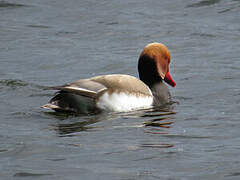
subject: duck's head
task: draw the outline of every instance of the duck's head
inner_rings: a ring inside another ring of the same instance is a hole
[[[145,46],[145,47],[140,55],[138,63],[138,70],[140,79],[146,84],[150,87],[151,87],[156,83],[160,82],[163,80],[174,88],[176,85],[169,72],[170,57],[170,53],[167,47],[164,45],[160,43],[152,43]]]

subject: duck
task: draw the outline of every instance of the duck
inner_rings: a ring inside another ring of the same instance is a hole
[[[46,104],[40,107],[47,109],[50,109],[59,112],[88,113],[94,113],[103,111],[120,112],[127,112],[161,106],[170,102],[170,94],[166,83],[174,88],[176,84],[172,78],[169,71],[170,57],[170,53],[167,47],[161,43],[155,42],[146,45],[139,56],[138,63],[138,67],[139,79],[133,76],[124,74],[117,74],[101,75],[75,81],[75,82],[68,83],[61,86],[48,87],[48,89],[55,90],[57,91],[54,97]]]

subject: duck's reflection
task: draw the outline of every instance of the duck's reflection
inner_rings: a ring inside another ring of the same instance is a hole
[[[122,124],[112,127],[116,128],[137,127],[135,128],[144,127],[147,129],[143,130],[147,133],[158,134],[166,134],[165,130],[171,127],[174,122],[173,120],[176,113],[165,108],[158,109],[154,108],[155,109],[149,109],[136,111],[132,112],[122,113],[104,113],[85,115],[68,114],[55,112],[48,112],[47,114],[59,120],[56,124],[52,125],[52,128],[60,135],[73,135],[76,133],[84,131],[92,131],[97,130],[104,127],[109,122],[116,119],[138,119],[140,118],[144,121],[138,122],[133,122],[132,120],[127,123]]]
[[[104,114],[92,115],[93,114],[85,115],[73,114],[65,113],[53,112],[49,112],[45,114],[47,114],[59,120],[57,123],[51,125],[51,129],[54,129],[60,136],[64,135],[68,135],[68,136],[78,132],[87,131],[93,130],[101,127],[101,125],[97,126],[98,125],[94,126],[97,122],[103,121],[106,119]]]

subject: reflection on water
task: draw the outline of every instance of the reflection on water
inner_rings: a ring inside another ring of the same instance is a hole
[[[176,113],[172,111],[168,111],[164,108],[161,112],[159,109],[149,109],[145,110],[123,113],[101,113],[96,115],[92,115],[84,116],[73,114],[69,114],[54,112],[45,112],[45,114],[49,115],[59,120],[57,124],[51,126],[61,136],[66,136],[72,135],[79,132],[99,129],[105,127],[100,123],[103,122],[117,120],[121,121],[121,119],[138,119],[140,118],[144,120],[144,122],[137,123],[132,120],[128,123],[120,126],[113,126],[113,128],[146,128],[146,133],[159,134],[166,134],[166,132],[156,133],[156,131],[161,131],[164,129],[170,128],[173,123],[174,116]],[[99,125],[93,125],[97,123]]]
[[[162,118],[154,119],[150,121],[144,123],[146,127],[147,126],[160,127],[166,128],[170,128],[170,125],[174,123],[172,121],[166,122],[161,122],[159,121],[171,119],[168,117],[165,118]]]
[[[78,116],[75,114],[68,114],[56,112],[45,112],[45,114],[52,115],[50,116],[54,117],[60,121],[56,124],[51,127],[61,136],[68,136],[78,132],[91,130],[92,129],[99,128],[96,126],[88,126],[104,120],[104,116],[100,117],[97,115],[82,116]],[[74,118],[74,120],[72,123],[71,119]]]
[[[82,132],[97,131],[101,130],[106,131],[108,128],[117,130],[124,131],[130,128],[131,130],[136,129],[142,129],[142,132],[148,137],[150,133],[152,137],[153,136],[160,136],[169,134],[168,129],[171,128],[173,123],[176,112],[169,111],[165,108],[161,110],[159,109],[154,109],[140,110],[132,112],[118,113],[100,113],[102,114],[84,116],[71,114],[65,114],[56,112],[44,113],[59,120],[56,123],[51,125],[50,129],[55,130],[60,137],[70,137],[80,135],[78,134]],[[174,147],[174,144],[166,142],[159,141],[154,141],[150,138],[148,142],[138,143],[127,148],[134,150],[140,150],[146,148],[170,148]],[[79,146],[79,144],[72,143],[71,146]],[[118,121],[118,123],[115,122]]]

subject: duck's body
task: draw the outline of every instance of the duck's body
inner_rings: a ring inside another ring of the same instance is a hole
[[[134,77],[129,75],[117,74],[108,75],[98,76],[87,79],[82,79],[66,85],[57,87],[51,87],[51,89],[60,90],[56,96],[47,104],[42,107],[53,109],[57,111],[63,111],[82,112],[94,111],[98,109],[102,110],[123,112],[126,111],[130,111],[138,109],[150,107],[153,102],[153,96],[151,90],[140,80]],[[95,106],[95,108],[92,107]]]
[[[62,111],[84,113],[95,112],[101,110],[123,112],[147,108],[154,106],[158,106],[169,102],[169,92],[167,86],[162,82],[164,80],[174,87],[176,83],[172,80],[168,70],[168,65],[170,61],[170,55],[166,47],[159,43],[153,43],[148,45],[147,45],[140,56],[138,67],[140,79],[129,75],[116,74],[97,76],[87,79],[81,79],[72,83],[56,87],[51,87],[51,89],[58,90],[57,95],[50,100],[48,104],[42,106],[43,108],[52,109],[56,111]]]

